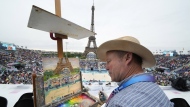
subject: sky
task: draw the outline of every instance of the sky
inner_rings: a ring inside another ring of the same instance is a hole
[[[177,52],[182,51],[185,53],[190,50],[190,0],[94,0],[95,11],[94,14],[94,23],[96,36],[96,42],[97,46],[99,46],[106,41],[124,36],[132,36],[138,39],[142,45],[148,48],[153,52],[167,50],[177,50]],[[52,13],[55,13],[55,0],[1,0],[0,7],[0,25],[0,41],[4,42],[13,43],[17,45],[26,47],[30,49],[50,50],[57,51],[57,42],[50,39],[48,32],[32,29],[27,27],[31,10],[33,5],[34,5]],[[91,22],[91,15],[92,13],[91,8],[93,4],[93,0],[61,0],[61,17],[90,30]],[[88,37],[83,39],[78,40],[70,38],[63,40],[63,51],[73,51],[84,52],[86,46],[88,42]]]

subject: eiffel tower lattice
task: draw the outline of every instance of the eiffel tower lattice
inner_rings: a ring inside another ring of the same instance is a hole
[[[83,55],[85,56],[90,52],[94,52],[97,56],[97,49],[96,40],[95,36],[90,36],[88,42],[87,47],[86,47],[84,52]],[[93,47],[90,47],[90,44],[93,43]]]
[[[83,56],[86,57],[86,55],[90,52],[94,52],[97,56],[97,49],[96,40],[95,36],[90,36],[88,40],[87,48],[86,46],[85,48],[85,52],[84,50]],[[93,3],[92,9],[92,13],[91,26],[91,31],[94,32],[94,13],[95,7]],[[91,48],[90,44],[93,43],[93,45]]]

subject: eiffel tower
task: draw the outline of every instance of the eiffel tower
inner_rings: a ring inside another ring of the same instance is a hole
[[[86,57],[86,55],[90,52],[94,52],[97,56],[97,48],[95,35],[92,36],[91,35],[88,39],[88,43],[86,48],[85,46],[85,52],[84,50],[83,56]],[[95,7],[93,2],[93,5],[91,9],[92,9],[92,13],[91,24],[91,31],[94,32],[94,13]],[[93,47],[90,47],[91,43],[93,43]]]

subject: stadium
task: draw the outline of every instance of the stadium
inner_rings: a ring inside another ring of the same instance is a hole
[[[56,62],[56,53],[55,51],[53,55],[52,52],[37,50],[32,50],[13,45],[14,46],[16,47],[15,50],[8,50],[1,44],[2,49],[1,47],[0,56],[0,74],[1,72],[0,81],[1,87],[5,87],[0,90],[4,91],[10,87],[31,87],[32,81],[32,73],[43,73],[42,60],[42,55],[44,59],[45,58],[54,58]],[[171,98],[176,97],[183,94],[188,102],[189,102],[190,99],[186,96],[190,94],[189,92],[184,92],[185,88],[180,90],[173,88],[172,87],[172,79],[176,79],[180,77],[187,80],[190,80],[190,55],[188,54],[177,54],[174,56],[168,56],[164,54],[158,54],[160,55],[155,54],[154,56],[156,60],[156,66],[149,68],[144,69],[146,73],[147,72],[153,72],[157,81],[157,83],[168,95],[168,96],[172,95],[176,95],[171,97]],[[109,82],[111,82],[109,75],[105,68],[106,64],[105,62],[101,62],[97,59],[95,54],[91,53],[90,52],[86,59],[73,58],[69,58],[72,64],[75,68],[80,67],[81,73],[82,71],[83,82],[84,86],[85,86],[91,89],[89,92],[93,94],[94,96],[98,97],[97,94],[99,90],[107,90],[107,93],[110,93],[111,89],[106,89],[111,87],[112,88],[116,87],[116,83],[112,82],[111,85],[108,85]],[[8,91],[6,92],[9,93],[21,94],[17,89],[13,89]],[[22,93],[29,91],[30,93],[31,89],[27,88],[26,88]],[[102,83],[102,85],[99,84]],[[9,84],[10,86],[7,85]]]
[[[190,25],[189,7],[190,2],[186,0],[182,2],[178,0],[158,1],[131,1],[121,0],[116,2],[112,0],[98,1],[85,1],[80,0],[73,2],[72,0],[61,2],[60,0],[50,1],[25,1],[22,7],[23,1],[7,1],[2,1],[2,5],[0,10],[2,15],[1,19],[0,54],[0,107],[95,107],[110,107],[129,105],[137,107],[153,107],[157,106],[162,107],[165,105],[175,107],[190,107],[190,62],[189,31]],[[96,22],[96,32],[94,26]],[[91,21],[90,29],[88,29]],[[95,11],[97,14],[95,18]]]

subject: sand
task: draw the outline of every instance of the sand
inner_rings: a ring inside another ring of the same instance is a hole
[[[74,84],[70,84],[69,87],[67,86],[57,89],[53,90],[50,92],[49,93],[46,97],[45,101],[46,103],[47,104],[52,102],[53,99],[54,101],[57,97],[61,97],[69,94],[70,93],[74,93],[72,92],[77,93],[78,90],[81,90],[81,82],[77,82]]]
[[[106,73],[101,73],[103,74],[99,73],[82,73],[82,79],[85,81],[93,80],[94,78],[94,80],[107,81],[111,81],[111,80],[110,76]]]
[[[82,73],[82,77],[83,81],[87,81],[95,79],[94,80],[108,81],[112,81],[111,80],[110,76],[106,73]],[[71,63],[74,69],[75,68],[79,68],[79,59],[77,58],[69,58],[69,60]]]

